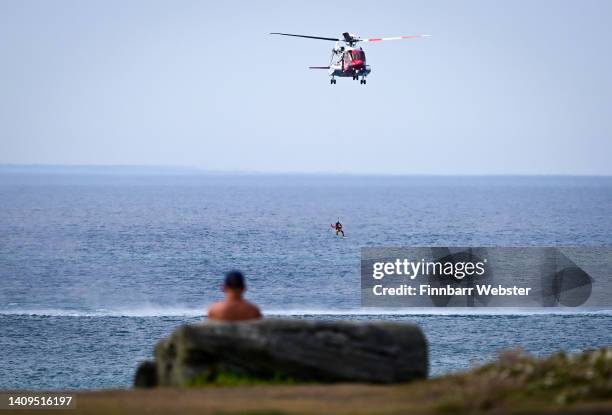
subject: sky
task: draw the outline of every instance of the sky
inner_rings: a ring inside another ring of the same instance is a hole
[[[234,1],[0,0],[0,164],[185,166],[218,171],[395,174],[561,174],[610,175],[612,148],[612,2],[606,0],[506,1],[375,1],[361,2]],[[333,42],[275,36],[268,32],[284,32],[334,37],[345,31],[367,37],[428,33],[430,38],[363,45],[372,72],[365,86],[346,78],[331,86],[325,71],[309,70],[308,65],[327,65]]]

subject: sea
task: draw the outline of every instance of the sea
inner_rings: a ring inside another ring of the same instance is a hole
[[[386,176],[217,173],[165,168],[53,168],[8,166],[0,170],[0,389],[79,389],[130,388],[137,363],[152,358],[154,344],[181,324],[203,321],[207,305],[222,298],[221,283],[224,272],[238,268],[247,276],[247,297],[259,305],[267,318],[400,321],[418,324],[428,337],[432,377],[465,370],[495,357],[500,350],[519,347],[540,357],[560,351],[574,352],[612,345],[612,310],[573,311],[569,309],[370,309],[360,305],[360,253],[361,247],[396,246],[612,246],[612,177],[502,176]],[[338,238],[329,225],[341,219],[348,238]]]

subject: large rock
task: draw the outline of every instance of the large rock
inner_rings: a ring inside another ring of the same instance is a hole
[[[420,329],[414,325],[386,322],[362,322],[287,320],[265,319],[247,322],[221,323],[213,322],[179,327],[170,337],[159,342],[155,350],[157,384],[161,386],[182,386],[212,382],[222,374],[240,378],[330,382],[362,382],[383,383],[404,382],[428,377],[428,357],[426,340]]]

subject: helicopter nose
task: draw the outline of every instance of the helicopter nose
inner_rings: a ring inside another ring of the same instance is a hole
[[[364,64],[364,61],[362,60],[354,60],[352,61],[352,65],[355,69],[359,69],[363,68]]]

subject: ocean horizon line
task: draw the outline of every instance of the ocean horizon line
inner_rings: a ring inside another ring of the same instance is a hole
[[[149,175],[154,176],[158,175],[213,176],[306,176],[315,177],[319,176],[362,177],[389,177],[400,178],[404,177],[419,178],[524,178],[612,178],[612,174],[580,173],[482,173],[473,172],[469,173],[419,173],[397,172],[367,172],[345,171],[303,171],[299,170],[291,171],[275,170],[271,171],[257,170],[208,169],[196,166],[189,166],[157,164],[148,165],[142,164],[56,164],[34,163],[0,163],[0,174],[79,174],[102,175]]]

